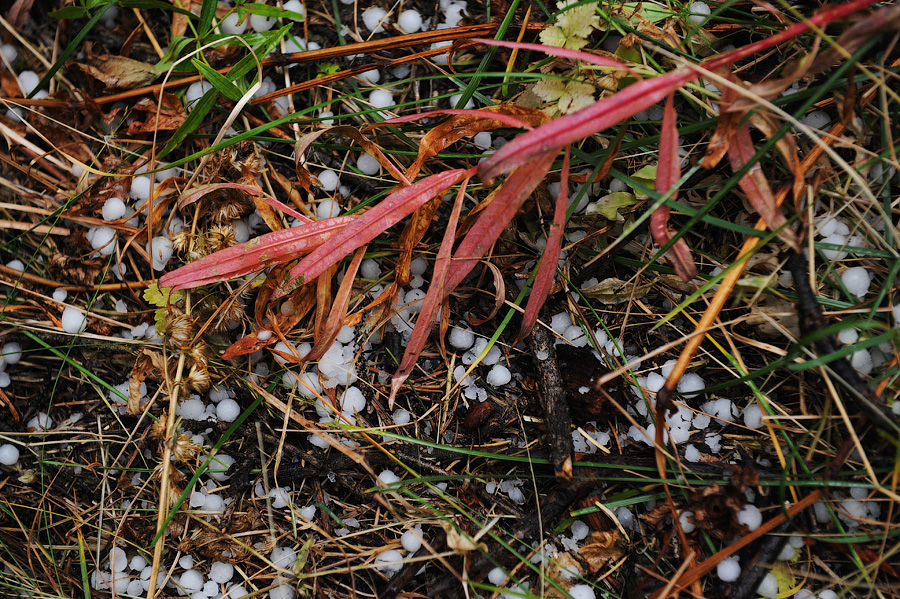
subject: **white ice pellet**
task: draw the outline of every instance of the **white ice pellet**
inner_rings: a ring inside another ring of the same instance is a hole
[[[481,148],[487,149],[491,148],[492,142],[492,137],[490,133],[485,131],[477,133],[473,138],[472,142],[477,146]]]
[[[379,481],[382,486],[389,486],[400,481],[400,478],[393,472],[389,470],[383,470],[378,476]]]
[[[741,567],[738,561],[734,557],[729,557],[722,560],[717,566],[716,571],[718,578],[724,582],[734,582],[739,578],[741,571]]]
[[[380,71],[376,68],[360,73],[358,76],[360,80],[371,85],[377,84],[380,79],[381,75]]]
[[[418,31],[422,28],[423,22],[422,17],[418,10],[409,9],[401,12],[398,17],[398,24],[401,29],[407,33],[413,33]]]
[[[447,54],[439,54],[431,58],[432,61],[437,64],[447,64],[448,60]],[[442,41],[440,42],[435,42],[431,44],[430,49],[435,50],[441,48],[449,47],[453,43],[450,41]]]
[[[762,409],[755,403],[745,408],[743,415],[743,421],[746,426],[751,429],[759,429],[762,425]]]
[[[201,420],[205,412],[205,406],[202,400],[195,396],[179,403],[176,408],[176,415],[180,416],[188,420]]]
[[[750,531],[753,531],[761,525],[763,517],[759,509],[754,504],[746,504],[737,514],[737,522],[747,526]]]
[[[227,480],[231,476],[228,473],[229,468],[236,462],[235,458],[226,454],[219,453],[211,460],[208,468],[208,472],[211,478],[220,482]]]
[[[857,370],[866,375],[870,373],[874,369],[874,364],[871,353],[866,349],[860,349],[852,354],[850,361],[852,366]]]
[[[30,95],[37,87],[40,81],[40,77],[33,71],[29,70],[22,70],[18,76],[19,84],[25,96]]]
[[[681,527],[686,534],[690,534],[695,530],[696,526],[691,520],[694,514],[692,511],[682,511],[679,515],[679,523]]]
[[[249,19],[251,27],[257,32],[263,32],[271,30],[277,22],[276,17],[268,17],[261,15],[251,14]]]
[[[329,169],[319,173],[318,178],[320,184],[323,190],[328,191],[334,191],[339,186],[339,178],[336,172]]]
[[[393,413],[393,419],[395,424],[400,425],[404,425],[409,423],[411,419],[410,413],[406,410],[402,408],[396,408]]]
[[[240,16],[235,12],[229,14],[220,21],[220,28],[222,33],[230,35],[233,34],[239,35],[246,31],[248,24],[248,18],[240,22]]]
[[[703,379],[698,375],[694,373],[685,373],[682,377],[677,386],[677,391],[686,398],[696,397],[698,391],[702,390],[705,386]]]
[[[296,552],[293,548],[276,546],[272,551],[271,556],[271,560],[276,567],[280,569],[290,570],[295,562],[297,558]]]
[[[406,551],[411,554],[415,553],[421,547],[422,543],[421,536],[422,538],[422,532],[420,528],[416,527],[417,528],[405,531],[401,537],[401,544]]]
[[[189,591],[197,591],[203,588],[204,576],[198,570],[187,570],[180,575],[179,582],[180,586]]]
[[[171,258],[173,254],[173,245],[171,240],[165,237],[158,236],[152,239],[152,243],[147,246],[148,253],[151,255],[153,269],[158,271],[164,269]]]
[[[365,409],[367,401],[365,397],[357,387],[348,387],[341,396],[340,400],[341,410],[346,414],[353,414],[357,412],[361,412]]]
[[[239,599],[244,597],[248,595],[248,592],[244,586],[235,584],[237,585],[230,586],[227,591],[223,597],[223,599]]]
[[[316,208],[316,216],[318,220],[322,220],[338,216],[340,212],[340,204],[332,199],[321,200]]]
[[[789,561],[793,560],[796,556],[797,549],[789,543],[785,543],[776,559],[779,561]]]
[[[178,565],[182,568],[186,570],[193,568],[193,557],[190,555],[185,555],[179,558]]]
[[[110,568],[114,572],[121,572],[125,571],[128,565],[128,559],[125,550],[119,547],[115,547],[109,551]]]
[[[733,422],[735,411],[734,405],[730,400],[722,398],[724,399],[713,400],[705,403],[701,406],[701,410],[714,418],[727,422]]]
[[[234,399],[226,398],[218,403],[216,407],[216,415],[219,420],[225,422],[232,422],[237,419],[241,411],[239,404]]]
[[[143,556],[139,555],[135,555],[129,562],[129,568],[133,571],[141,572],[147,565],[147,560]]]
[[[839,233],[834,233],[822,239],[822,243],[825,243],[842,247],[846,245],[847,241],[847,236]],[[824,256],[830,260],[841,260],[847,257],[848,252],[841,250],[822,249],[821,251]]]
[[[305,17],[305,11],[304,6],[302,0],[289,0],[283,3],[283,10],[290,11],[296,13]],[[301,21],[305,19],[302,18],[298,19],[293,19]]]
[[[455,94],[450,96],[449,101],[450,107],[452,108],[473,109],[475,106],[474,101],[471,97],[463,106],[459,106],[459,102],[460,102],[462,98],[462,94]]]
[[[72,306],[66,306],[61,317],[61,324],[64,331],[71,334],[77,334],[84,331],[87,323],[85,314],[78,309]]]
[[[66,289],[60,288],[56,288],[53,292],[52,297],[55,301],[59,302],[63,302],[67,299],[68,293]]]
[[[0,53],[7,62],[12,63],[16,61],[18,54],[18,50],[14,45],[10,44],[2,44],[0,47]]]
[[[294,599],[296,596],[296,590],[289,582],[283,582],[270,589],[268,595],[270,599]]]
[[[486,378],[487,383],[493,386],[503,386],[510,382],[512,377],[511,373],[507,367],[497,363],[489,372]]]
[[[578,520],[574,520],[570,527],[572,538],[577,541],[585,539],[590,533],[590,528],[587,524],[582,521]]]
[[[290,502],[289,487],[277,487],[270,490],[269,497],[272,498],[272,507],[276,509],[281,509],[287,507]]]
[[[87,233],[86,237],[90,243],[93,249],[98,250],[98,253],[103,256],[112,254],[115,249],[115,244],[116,230],[111,227],[105,226],[92,227]]]
[[[570,587],[568,590],[569,595],[574,599],[596,599],[596,595],[593,587],[587,584],[577,584]]]
[[[384,31],[384,29],[381,24],[384,22],[387,15],[387,11],[380,7],[371,7],[364,10],[361,15],[364,24],[366,28],[373,33],[380,33]]]
[[[110,197],[105,202],[102,208],[102,215],[104,220],[110,221],[119,219],[126,215],[127,208],[122,198],[116,197]]]
[[[369,95],[368,100],[371,105],[376,108],[386,108],[394,105],[394,101],[393,94],[389,91],[384,89],[375,89]]]
[[[868,291],[871,284],[871,278],[867,269],[863,267],[852,267],[845,270],[841,275],[842,281],[848,292],[860,299],[864,297]]]
[[[705,2],[693,2],[690,6],[690,19],[693,23],[700,24],[704,24],[711,13],[710,7]]]
[[[858,331],[854,328],[848,328],[840,331],[837,336],[839,342],[846,345],[850,345],[855,344],[859,337]]]
[[[457,349],[464,350],[472,347],[475,340],[474,333],[470,330],[456,327],[451,329],[448,340],[453,347]]]
[[[145,175],[132,178],[131,187],[129,192],[129,196],[140,201],[144,201],[148,199],[150,195],[152,183],[151,178]]]
[[[825,112],[821,110],[814,110],[799,119],[800,122],[808,127],[816,129],[820,129],[826,126],[831,121],[831,117]]]
[[[357,161],[357,166],[361,172],[367,175],[373,176],[379,173],[381,169],[380,163],[368,153],[362,153]]]
[[[402,554],[396,550],[387,550],[378,554],[375,559],[376,569],[389,576],[391,576],[399,571],[403,566],[402,562],[403,558]]]
[[[836,592],[830,589],[826,589],[819,592],[818,597],[820,599],[838,599],[838,596]]]
[[[4,344],[0,350],[0,362],[7,364],[15,364],[19,362],[22,356],[22,349],[19,343],[15,342],[9,342]]]
[[[765,598],[775,598],[778,594],[778,583],[776,578],[772,573],[767,573],[757,588],[757,596]]]
[[[373,280],[377,280],[380,276],[381,273],[380,266],[376,260],[372,259],[364,259],[361,264],[359,270],[360,274],[364,279]]]

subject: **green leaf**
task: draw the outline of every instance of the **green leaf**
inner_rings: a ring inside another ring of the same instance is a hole
[[[75,19],[88,17],[89,13],[85,7],[79,6],[69,6],[47,13],[51,18],[60,19]]]
[[[637,10],[635,14],[630,20],[633,26],[637,26],[641,23],[637,15],[650,22],[657,23],[669,18],[676,14],[660,5],[649,2],[641,1],[643,2],[633,2],[625,3],[621,6],[629,12]]]
[[[585,212],[587,214],[595,213],[600,214],[608,220],[622,222],[624,219],[619,210],[625,208],[635,205],[638,201],[635,195],[629,192],[612,192],[602,197],[598,200],[588,205]]]
[[[157,283],[152,283],[144,290],[143,295],[144,299],[149,303],[159,308],[163,308],[180,300],[184,295],[182,291],[176,291],[173,293],[172,288],[159,288]]]
[[[191,62],[197,69],[210,83],[217,90],[229,99],[235,102],[239,101],[244,93],[233,83],[223,75],[204,62],[194,57]]]
[[[304,15],[293,11],[288,11],[273,5],[258,3],[247,3],[240,6],[239,11],[271,18],[287,18],[299,20],[304,20]]]
[[[292,25],[286,25],[279,29],[255,35],[262,37],[262,42],[250,41],[254,39],[244,35],[243,39],[255,46],[253,52],[260,61],[264,58],[276,48],[282,38],[290,29]],[[249,54],[239,61],[230,69],[226,75],[230,80],[236,80],[248,74],[251,70],[255,69],[257,63],[253,56]]]
[[[184,139],[202,125],[205,118],[215,105],[218,99],[218,90],[212,89],[204,94],[193,106],[188,116],[177,129],[160,153],[158,157],[160,159],[165,156],[181,143]]]
[[[199,37],[202,39],[211,31],[213,19],[214,19],[218,2],[217,0],[203,0],[198,28]]]
[[[197,18],[194,14],[189,11],[162,0],[119,0],[118,4],[123,8],[135,8],[140,10],[157,9],[174,12],[192,18]]]
[[[162,71],[166,71],[173,66],[173,64],[179,60],[185,52],[186,48],[196,42],[195,37],[177,36],[170,44],[165,54],[159,62],[153,68]],[[180,64],[178,69],[185,69],[190,70],[185,62]]]

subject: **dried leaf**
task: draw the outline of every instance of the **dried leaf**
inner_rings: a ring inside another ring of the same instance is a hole
[[[624,303],[644,297],[660,278],[656,276],[639,284],[633,279],[626,281],[613,277],[605,279],[594,285],[582,289],[580,293],[607,305],[615,305]]]
[[[162,74],[151,65],[121,56],[102,54],[91,56],[89,64],[81,63],[75,63],[69,66],[70,70],[79,71],[103,84],[107,91],[136,89],[153,83]]]
[[[771,230],[779,230],[779,237],[799,252],[799,244],[796,233],[786,225],[787,221],[776,201],[767,180],[758,163],[754,163],[746,174],[740,179],[739,184],[760,216]],[[733,141],[728,151],[728,156],[734,171],[738,172],[755,153],[748,127],[746,123],[738,127]]]

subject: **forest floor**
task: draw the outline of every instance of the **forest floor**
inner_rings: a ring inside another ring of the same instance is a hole
[[[891,2],[818,3],[587,2],[404,0],[305,0],[265,4],[143,0],[56,2],[3,1],[0,99],[0,421],[0,595],[7,597],[486,597],[900,597],[900,387],[898,177],[898,8]]]

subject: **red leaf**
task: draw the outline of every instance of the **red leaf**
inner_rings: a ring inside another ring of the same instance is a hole
[[[396,394],[411,373],[418,357],[424,347],[444,296],[445,283],[451,262],[451,255],[466,187],[467,179],[461,186],[456,198],[437,256],[430,286],[417,317],[416,322],[399,368],[392,377],[389,401],[389,408],[392,408]]]
[[[370,241],[424,204],[464,178],[471,176],[471,171],[467,169],[455,169],[424,178],[409,186],[393,192],[372,208],[357,218],[338,233],[317,248],[290,271],[291,285],[310,281],[352,252]],[[276,296],[282,296],[289,289],[282,289]]]
[[[445,297],[461,282],[496,240],[504,228],[513,218],[526,199],[546,175],[558,150],[551,150],[530,159],[510,174],[496,191],[493,198],[474,224],[456,251],[444,292]]]
[[[566,147],[560,178],[559,190],[555,205],[553,219],[548,236],[545,250],[541,258],[529,298],[526,305],[520,330],[512,347],[529,335],[538,317],[540,309],[551,291],[561,250],[563,231],[565,224],[567,205],[570,148]]]
[[[664,194],[679,181],[681,174],[676,115],[671,94],[665,104],[662,121],[656,182],[655,186],[657,193]],[[679,238],[669,250],[667,254],[679,276],[686,282],[692,280],[697,274],[697,269],[685,240]],[[667,244],[674,234],[667,224],[670,208],[660,205],[651,216],[650,228],[655,240],[661,245]],[[678,193],[675,189],[670,197],[674,199]]]
[[[356,216],[342,216],[313,222],[298,227],[267,233],[251,240],[214,253],[162,276],[159,281],[160,287],[172,287],[178,289],[185,289],[227,280],[250,274],[271,266],[287,262],[315,249],[357,218]]]
[[[786,242],[799,251],[799,244],[795,232],[786,225],[787,221],[776,201],[768,182],[758,163],[754,163],[749,170],[739,181],[739,185],[747,195],[749,200],[769,228],[774,231],[780,229],[779,236]],[[746,123],[738,127],[728,151],[729,159],[733,170],[737,173],[756,153],[751,139],[748,125]]]
[[[491,181],[501,174],[523,164],[528,160],[540,154],[577,142],[625,120],[656,103],[686,83],[698,78],[700,73],[694,70],[678,69],[667,74],[639,81],[613,95],[603,99],[576,113],[564,116],[512,140],[478,166],[478,175],[485,181]],[[821,12],[774,35],[717,57],[702,64],[705,70],[715,71],[741,60],[758,54],[809,30],[811,26],[820,26],[849,15],[875,2],[875,0],[855,0]]]

